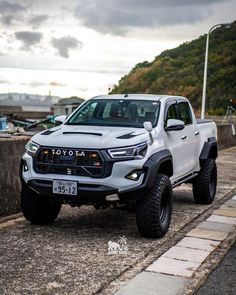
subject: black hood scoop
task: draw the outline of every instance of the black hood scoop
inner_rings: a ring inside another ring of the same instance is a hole
[[[67,134],[74,135],[78,134],[81,135],[89,135],[98,136],[102,136],[102,134],[101,133],[87,132],[74,132],[66,131],[62,133],[65,135],[69,135]]]

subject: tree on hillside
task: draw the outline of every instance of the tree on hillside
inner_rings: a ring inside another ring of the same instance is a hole
[[[117,85],[114,86],[111,93],[148,93],[167,94],[182,95],[188,97],[196,111],[200,109],[201,103],[203,76],[206,34],[193,41],[184,43],[178,47],[173,49],[164,51],[151,62],[145,61],[136,65],[128,74],[121,78]],[[207,103],[206,107],[207,111],[211,113],[224,114],[229,103],[236,98],[236,84],[235,80],[236,74],[236,22],[234,22],[230,29],[220,28],[211,33],[210,41],[208,65],[207,88]]]

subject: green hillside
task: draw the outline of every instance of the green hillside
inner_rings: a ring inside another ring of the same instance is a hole
[[[145,61],[136,65],[126,76],[122,77],[118,84],[114,86],[111,93],[151,93],[177,95],[185,96],[190,99],[193,106],[196,111],[200,109],[201,101],[205,51],[206,35],[204,35],[195,40],[185,43],[174,49],[164,51],[151,62]],[[206,108],[209,113],[220,114],[224,114],[227,107],[230,103],[229,100],[236,100],[236,20],[232,26],[228,29],[222,27],[217,29],[210,34],[208,69],[207,98],[207,103]]]

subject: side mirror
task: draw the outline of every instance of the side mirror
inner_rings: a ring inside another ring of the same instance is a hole
[[[54,118],[55,123],[60,123],[61,124],[65,121],[67,116],[65,115],[61,115]]]
[[[154,141],[152,133],[153,127],[151,122],[149,121],[147,121],[143,123],[144,128],[149,134],[150,139],[151,143],[152,145]]]
[[[167,122],[167,126],[165,127],[165,131],[176,131],[181,130],[185,128],[185,123],[181,120],[173,119],[169,119]]]
[[[153,129],[152,123],[149,121],[147,121],[143,123],[143,125],[145,129],[147,132],[151,132]]]

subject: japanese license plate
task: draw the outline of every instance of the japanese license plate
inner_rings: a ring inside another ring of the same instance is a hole
[[[75,181],[71,181],[57,180],[53,180],[53,193],[56,194],[74,195],[77,195],[77,182]]]

